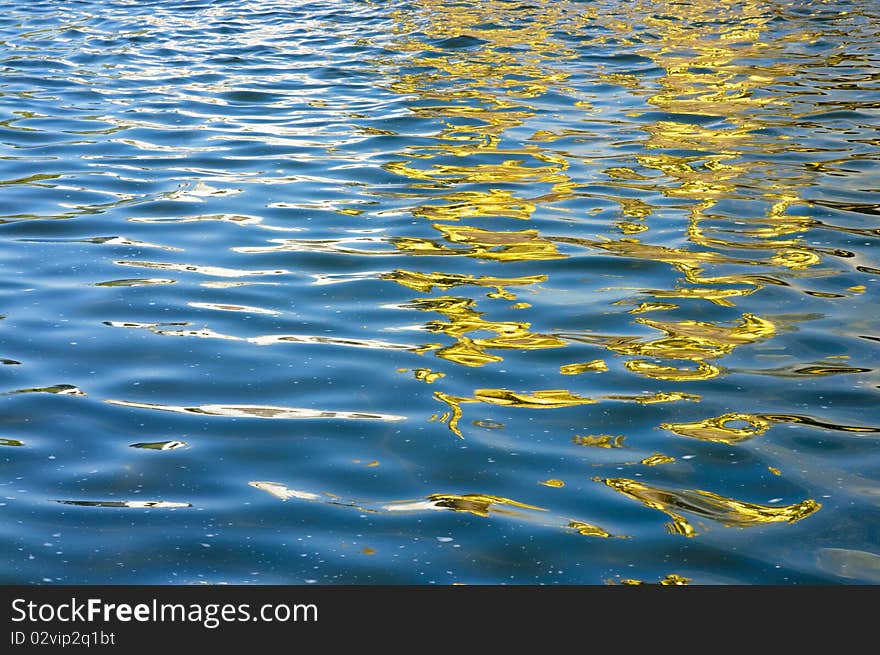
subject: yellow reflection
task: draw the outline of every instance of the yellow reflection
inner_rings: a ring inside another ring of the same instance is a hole
[[[646,506],[666,513],[673,520],[667,526],[670,532],[690,537],[698,534],[690,523],[678,512],[685,512],[715,521],[726,527],[737,527],[742,528],[777,522],[792,523],[803,519],[820,509],[822,505],[811,498],[789,506],[770,506],[736,500],[703,490],[679,490],[665,489],[623,478],[608,478],[600,480],[612,489],[641,502]]]
[[[557,183],[570,179],[562,172],[568,167],[568,163],[564,158],[543,152],[533,145],[520,150],[508,150],[494,149],[493,154],[505,156],[523,156],[547,162],[551,165],[526,166],[523,159],[505,159],[497,164],[474,163],[458,165],[435,164],[429,169],[421,168],[402,162],[390,162],[383,166],[387,171],[416,180],[433,181],[453,181],[457,183]],[[465,157],[472,155],[484,155],[487,148],[470,145],[462,146],[444,145],[438,154],[449,154]],[[467,115],[484,119],[490,112],[477,112],[467,111]],[[455,112],[450,107],[444,110]]]
[[[601,360],[593,360],[588,362],[568,364],[560,367],[560,373],[566,375],[573,375],[589,371],[597,371],[602,372],[608,370],[607,364]]]
[[[596,400],[574,394],[566,390],[539,390],[531,393],[517,392],[505,389],[476,389],[473,396],[456,396],[440,392],[435,392],[434,397],[448,405],[452,413],[440,420],[447,421],[449,429],[459,437],[464,438],[457,424],[462,416],[461,404],[480,402],[489,404],[532,409],[549,409],[597,403]]]
[[[472,218],[500,216],[525,220],[530,218],[535,209],[535,204],[518,197],[508,190],[497,189],[493,188],[486,191],[461,191],[448,194],[443,197],[447,204],[439,205],[423,205],[413,210],[413,215],[430,220],[452,221],[467,218]]]
[[[625,234],[635,234],[649,230],[648,226],[643,223],[637,223],[626,221],[621,221],[616,224],[621,231]]]
[[[726,355],[739,346],[753,343],[774,335],[776,331],[775,325],[770,321],[746,312],[742,317],[740,324],[733,327],[727,327],[707,322],[692,321],[672,322],[655,321],[637,317],[636,322],[665,332],[667,336],[659,339],[643,341],[633,337],[605,338],[601,340],[608,348],[620,354],[691,360],[697,362]]]
[[[483,517],[489,516],[490,511],[501,513],[508,513],[507,507],[519,508],[536,511],[547,511],[546,509],[523,503],[502,497],[480,494],[467,494],[463,495],[445,494],[432,494],[428,496],[428,500],[434,507],[448,509],[458,512],[464,512]],[[386,506],[385,509],[391,509],[395,506]],[[398,506],[397,512],[402,507]]]
[[[680,586],[687,585],[692,579],[676,574],[669,574],[657,583],[647,583],[641,580],[635,579],[621,579],[619,584],[631,586],[639,586],[649,584],[655,584],[663,586]],[[608,580],[609,584],[614,584],[614,580]]]
[[[554,242],[539,236],[537,230],[524,230],[508,232],[494,231],[462,225],[432,224],[449,243],[467,246],[463,248],[454,248],[428,239],[412,237],[394,237],[391,241],[398,250],[414,255],[456,255],[504,262],[523,261],[536,261],[563,258]]]
[[[720,368],[701,361],[697,362],[697,370],[692,370],[655,364],[644,360],[632,360],[625,362],[625,367],[631,371],[649,378],[674,381],[689,381],[710,379],[720,374]]]
[[[729,307],[734,305],[729,299],[753,294],[756,288],[744,289],[724,289],[702,288],[681,288],[670,290],[652,290],[644,292],[658,298],[698,298],[707,300],[717,305],[722,306]]]
[[[414,369],[415,378],[430,384],[440,378],[445,377],[445,373],[432,371],[426,368]]]
[[[395,281],[402,285],[420,292],[425,293],[432,291],[434,287],[445,290],[458,286],[471,285],[497,288],[501,287],[530,285],[546,281],[547,275],[511,277],[476,276],[464,274],[433,272],[434,273],[424,273],[399,269],[390,273],[382,274],[380,278]]]
[[[417,298],[406,305],[421,311],[441,313],[448,321],[433,320],[425,324],[428,330],[445,334],[456,338],[456,343],[438,350],[436,356],[467,366],[481,366],[487,363],[501,361],[502,357],[486,352],[488,349],[510,349],[529,350],[560,347],[566,345],[565,341],[556,337],[529,331],[530,324],[526,322],[496,321],[488,321],[482,318],[482,313],[473,310],[477,302],[469,298],[450,296]],[[467,335],[474,332],[495,332],[495,337],[473,338]]]
[[[671,463],[675,461],[675,457],[673,457],[657,453],[645,458],[638,463],[648,466],[655,466],[668,463]]]
[[[729,413],[718,417],[708,418],[701,421],[690,423],[663,423],[660,427],[671,431],[682,436],[693,437],[701,440],[725,443],[738,443],[763,434],[770,426],[770,422],[759,416],[742,413]],[[746,426],[735,427],[730,425],[732,423],[745,423]]]
[[[767,264],[799,270],[820,263],[816,250],[803,243],[801,235],[815,225],[814,219],[793,214],[793,208],[802,203],[797,189],[814,183],[808,172],[771,166],[762,154],[799,148],[796,144],[785,143],[789,137],[763,138],[756,133],[766,125],[758,119],[771,105],[773,113],[787,113],[789,101],[798,91],[789,92],[787,80],[796,75],[798,64],[787,57],[775,56],[780,46],[763,38],[771,17],[759,3],[697,2],[684,5],[663,1],[661,13],[651,13],[647,20],[659,42],[643,52],[665,71],[658,90],[648,101],[668,116],[644,127],[648,135],[645,151],[636,158],[643,167],[661,172],[667,179],[663,194],[693,200],[687,238],[699,245],[759,251],[776,251]],[[734,232],[740,240],[730,238],[731,231],[716,224],[717,218],[711,211],[720,200],[742,198],[744,186],[758,209],[752,216],[736,217],[743,226]],[[766,92],[779,81],[787,87],[785,94]],[[723,304],[732,302],[729,297],[717,299]],[[801,38],[808,42],[812,37],[805,33]]]
[[[588,446],[607,449],[616,448],[625,448],[624,441],[626,436],[620,435],[576,435],[572,440],[576,445]]]
[[[571,521],[566,527],[575,531],[581,535],[605,538],[613,536],[610,533],[599,527],[591,524],[579,521]]]
[[[390,62],[389,90],[418,100],[407,105],[416,118],[436,124],[436,130],[403,149],[382,168],[406,181],[403,191],[381,193],[416,200],[408,209],[415,218],[427,220],[440,235],[435,239],[418,236],[394,236],[390,241],[399,252],[414,256],[450,256],[502,263],[554,260],[565,257],[553,240],[543,237],[534,229],[491,229],[467,223],[486,219],[528,221],[539,206],[547,207],[575,196],[577,186],[569,175],[569,156],[536,139],[506,139],[506,131],[520,127],[539,112],[529,101],[551,91],[576,92],[565,85],[568,74],[559,67],[560,57],[573,58],[577,54],[550,38],[561,22],[582,21],[583,12],[571,13],[544,1],[534,6],[517,6],[494,0],[473,7],[426,0],[418,0],[411,11],[393,12],[395,40],[383,47],[405,53],[409,65],[404,69]],[[528,350],[561,347],[567,342],[549,335],[530,332],[528,322],[495,321],[485,318],[472,299],[441,297],[415,299],[408,307],[442,313],[448,320],[427,322],[426,329],[453,337],[455,343],[439,346],[437,356],[470,368],[503,361],[498,349]],[[398,270],[380,276],[423,293],[465,285],[491,287],[488,298],[513,300],[517,297],[506,287],[538,284],[548,279],[543,274],[518,277],[478,276],[446,271],[423,272]],[[448,50],[437,41],[477,39],[478,47]],[[512,308],[527,311],[529,303],[517,303]]]

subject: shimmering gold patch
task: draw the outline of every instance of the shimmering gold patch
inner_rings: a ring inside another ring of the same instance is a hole
[[[638,463],[649,466],[654,466],[662,464],[670,463],[675,461],[674,457],[664,455],[658,453],[645,458]]]
[[[629,313],[636,314],[645,313],[651,311],[656,311],[674,309],[679,306],[671,303],[655,302],[642,302],[636,307],[630,310]]]
[[[544,409],[565,407],[597,403],[593,399],[577,395],[565,390],[540,390],[530,393],[513,391],[505,389],[477,389],[471,397],[455,396],[439,392],[434,393],[435,398],[449,405],[452,413],[448,418],[448,426],[457,436],[464,438],[457,426],[462,414],[461,403],[467,403],[480,402],[497,405],[534,409]]]
[[[431,332],[440,332],[456,338],[456,343],[437,350],[436,355],[441,358],[468,366],[475,367],[503,360],[500,356],[485,351],[489,349],[518,349],[527,350],[560,347],[566,345],[565,341],[554,336],[529,332],[530,324],[525,322],[501,321],[489,321],[482,318],[482,313],[473,309],[475,301],[469,298],[450,296],[435,297],[415,299],[406,305],[422,311],[432,311],[444,315],[448,320],[444,321],[438,320],[429,321],[426,326]],[[494,332],[497,337],[471,338],[466,334],[480,331]]]
[[[562,258],[567,256],[559,253],[556,244],[552,241],[541,238],[536,230],[526,230],[511,232],[496,232],[468,226],[434,224],[433,227],[440,231],[444,238],[450,243],[465,246],[464,248],[454,248],[427,239],[412,237],[397,237],[392,239],[392,243],[398,250],[414,255],[455,255],[506,262],[519,261],[537,261]]]
[[[745,289],[724,289],[702,288],[685,288],[670,290],[653,289],[645,293],[657,298],[695,298],[707,300],[717,305],[729,307],[734,305],[728,298],[745,296],[754,293],[758,287]]]
[[[799,374],[806,375],[826,376],[828,375],[845,374],[871,372],[872,369],[859,367],[831,366],[807,366],[795,369],[794,372]]]
[[[720,374],[719,368],[702,361],[697,362],[696,370],[659,365],[645,360],[629,360],[624,365],[629,370],[649,378],[673,381],[685,381],[704,380],[714,378]]]
[[[637,318],[638,322],[666,333],[666,337],[649,341],[640,341],[632,337],[609,338],[604,340],[605,345],[610,349],[621,354],[697,361],[719,357],[730,353],[734,348],[746,344],[750,344],[774,335],[776,331],[774,324],[753,314],[745,313],[742,317],[741,323],[733,327],[720,326],[712,323],[693,321],[671,322],[654,321],[644,318]]]
[[[456,286],[471,285],[489,287],[496,287],[530,285],[546,281],[547,276],[541,275],[506,278],[502,277],[476,276],[463,274],[434,272],[426,273],[398,269],[390,273],[380,275],[381,279],[392,280],[407,287],[423,293],[428,293],[435,287],[445,290]]]
[[[448,194],[443,197],[447,204],[440,205],[423,205],[413,210],[413,215],[432,220],[442,220],[446,221],[472,217],[474,218],[500,216],[519,219],[529,219],[535,209],[535,205],[516,196],[509,191],[498,189],[490,189],[486,191],[461,191]]]
[[[430,384],[440,378],[445,377],[445,373],[432,371],[426,368],[419,368],[414,370],[415,378]]]
[[[619,584],[631,586],[638,586],[655,584],[665,586],[678,586],[687,585],[692,579],[676,574],[668,574],[666,577],[657,583],[649,583],[636,579],[621,579]],[[615,584],[614,580],[609,580],[608,584]]]
[[[760,416],[742,413],[729,413],[721,416],[709,418],[694,423],[664,423],[659,426],[682,436],[692,437],[700,440],[724,443],[738,443],[763,434],[770,426],[770,422]],[[732,427],[727,424],[739,421],[747,423],[749,427]]]
[[[634,234],[646,231],[650,228],[643,223],[637,223],[625,221],[621,221],[616,224],[619,229],[625,234]]]
[[[579,521],[570,521],[566,527],[582,535],[587,536],[606,538],[613,536],[610,533],[599,527],[591,524]]]
[[[624,444],[625,436],[621,435],[577,435],[571,440],[578,445],[609,449],[614,448],[625,448]]]
[[[640,501],[646,506],[666,513],[673,520],[667,526],[670,532],[692,537],[698,534],[686,519],[677,512],[682,511],[715,521],[726,527],[737,527],[742,528],[774,522],[785,522],[792,523],[803,519],[821,509],[821,504],[811,499],[787,506],[770,506],[731,499],[712,492],[700,490],[675,490],[655,487],[629,479],[619,478],[607,478],[600,480],[613,489],[627,496]]]
[[[602,360],[593,360],[588,362],[568,364],[560,367],[560,373],[566,375],[573,375],[589,371],[607,371],[609,366]]]
[[[799,249],[786,249],[779,251],[776,255],[771,258],[771,262],[777,265],[786,267],[795,270],[802,270],[820,263],[821,259],[817,254],[811,251]]]

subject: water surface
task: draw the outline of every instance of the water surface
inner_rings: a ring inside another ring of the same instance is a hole
[[[0,581],[5,583],[474,584],[599,584],[628,582],[722,584],[860,584],[880,582],[880,426],[878,361],[880,12],[874,3],[752,1],[622,2],[618,0],[354,1],[10,1],[0,19],[0,402]]]

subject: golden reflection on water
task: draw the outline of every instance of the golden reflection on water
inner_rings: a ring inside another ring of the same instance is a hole
[[[593,360],[588,362],[567,364],[560,367],[560,373],[564,375],[575,375],[589,371],[603,372],[608,370],[607,364],[602,360]]]
[[[658,453],[655,454],[645,458],[640,461],[639,464],[649,466],[655,466],[674,462],[676,458]]]
[[[671,431],[682,436],[686,436],[708,441],[727,443],[738,443],[762,434],[770,427],[770,423],[762,417],[741,413],[729,413],[724,415],[690,423],[663,423],[660,427]],[[730,426],[731,423],[745,423],[745,426]]]
[[[606,449],[617,448],[627,448],[624,444],[626,437],[623,435],[577,435],[572,438],[573,443],[583,446],[587,446]]]
[[[456,339],[456,343],[435,351],[437,356],[456,363],[468,366],[481,366],[487,363],[501,361],[502,357],[486,351],[490,349],[530,349],[553,348],[565,345],[564,341],[550,335],[533,333],[529,331],[530,324],[525,322],[495,321],[483,320],[481,313],[474,310],[476,300],[454,296],[440,296],[415,299],[406,305],[421,311],[434,311],[446,317],[447,321],[429,321],[425,326],[430,332],[448,334]],[[472,332],[494,332],[497,336],[484,338],[472,338],[465,335]]]
[[[789,278],[820,265],[822,252],[799,237],[815,223],[790,211],[801,202],[797,189],[810,183],[810,174],[779,173],[751,154],[758,148],[775,147],[772,143],[755,144],[756,110],[785,102],[760,90],[795,70],[789,62],[744,69],[742,57],[772,57],[774,45],[761,40],[769,16],[748,3],[642,4],[627,9],[649,15],[648,26],[660,41],[643,52],[663,71],[658,87],[645,94],[640,77],[608,72],[606,80],[643,94],[664,116],[641,124],[645,138],[631,165],[606,166],[603,198],[619,204],[618,238],[548,237],[534,228],[498,229],[499,220],[532,221],[536,213],[583,193],[569,173],[574,155],[552,148],[558,138],[591,134],[589,130],[540,131],[516,148],[505,135],[521,127],[539,111],[530,101],[553,91],[573,93],[561,63],[577,54],[547,38],[555,30],[576,30],[588,21],[600,20],[614,36],[632,45],[626,16],[598,16],[592,9],[548,2],[512,8],[509,3],[491,2],[470,8],[425,0],[416,3],[421,23],[400,12],[398,50],[412,54],[412,69],[389,84],[392,91],[416,97],[412,112],[444,123],[428,144],[408,147],[385,169],[409,181],[410,197],[419,198],[419,188],[433,191],[409,211],[427,222],[441,237],[393,237],[395,248],[408,255],[465,257],[502,264],[550,261],[569,257],[560,247],[583,248],[626,259],[669,264],[681,277],[672,288],[648,288],[613,304],[634,306],[627,313],[675,312],[674,320],[633,319],[633,325],[661,332],[663,336],[603,336],[591,332],[534,333],[528,321],[492,320],[470,296],[433,295],[411,299],[406,308],[441,314],[445,320],[428,320],[423,328],[455,340],[435,350],[435,356],[468,368],[498,365],[506,348],[522,351],[562,348],[573,342],[598,345],[623,358],[624,370],[653,382],[700,383],[726,374],[719,362],[739,348],[772,339],[781,329],[773,319],[742,311],[738,320],[709,321],[687,316],[678,302],[704,301],[725,309],[769,286],[790,286]],[[801,520],[821,507],[815,500],[777,507],[744,502],[701,490],[669,490],[622,478],[606,478],[605,485],[671,516],[670,530],[691,537],[697,533],[681,511],[737,527]],[[520,390],[484,388],[462,395],[439,390],[432,395],[449,409],[433,416],[459,437],[464,404],[477,403],[528,409],[554,409],[618,400],[646,404],[701,399],[697,394],[653,389],[637,393],[605,393],[595,398],[565,389]],[[381,276],[424,294],[467,286],[495,287],[490,300],[515,298],[507,286],[527,287],[546,282],[545,276],[473,276],[451,271],[400,270]],[[735,444],[764,433],[774,419],[739,412],[690,423],[665,423],[659,426],[681,436]],[[651,243],[652,194],[679,200],[688,206],[687,248]],[[736,240],[715,227],[714,207],[722,200],[739,197],[744,182],[755,188],[763,214],[742,217]],[[511,501],[488,496],[432,496],[429,501],[479,515]],[[574,444],[603,448],[623,448],[624,435],[575,435]],[[600,359],[560,365],[560,376],[608,371],[608,363]],[[450,53],[433,44],[442,39],[479,39],[478,46]],[[718,39],[707,40],[719,13],[738,20]],[[674,458],[656,452],[637,463],[651,467],[674,462]],[[567,527],[583,534],[609,536],[590,524],[573,521]],[[688,579],[672,573],[662,584],[685,584]],[[592,107],[587,97],[575,101],[586,113]],[[725,267],[724,275],[706,271],[710,267]],[[730,267],[749,268],[747,273],[730,273]],[[563,486],[553,478],[542,485]]]
[[[450,430],[462,439],[463,435],[458,426],[462,414],[461,403],[483,403],[532,409],[549,409],[597,403],[596,400],[574,394],[566,390],[539,390],[531,393],[517,392],[505,389],[476,389],[473,396],[465,397],[451,395],[438,391],[433,394],[435,398],[449,405],[450,411],[440,417],[441,422],[446,422]]]
[[[446,290],[458,286],[471,285],[495,288],[498,293],[502,293],[502,288],[510,286],[522,286],[534,284],[546,281],[547,275],[542,275],[510,277],[475,276],[464,274],[432,272],[426,273],[398,269],[390,273],[384,274],[379,277],[395,281],[404,286],[423,293],[431,292],[435,287],[442,290]],[[512,294],[502,296],[508,299],[515,298]]]
[[[741,501],[703,490],[675,490],[656,487],[630,479],[620,478],[607,478],[602,480],[607,486],[654,509],[666,513],[672,520],[667,527],[671,533],[692,537],[698,534],[695,529],[680,512],[685,512],[715,521],[726,527],[744,528],[768,523],[781,522],[794,523],[821,509],[821,504],[811,499],[787,506],[771,506]]]
[[[670,586],[683,586],[691,582],[691,579],[677,574],[672,573],[667,575],[663,579],[656,583],[651,583],[636,579],[628,578],[619,580],[619,584],[631,586],[651,585]],[[607,584],[616,584],[615,580],[609,580]]]
[[[571,521],[566,527],[584,536],[598,537],[605,538],[613,536],[612,534],[597,526],[579,521]]]
[[[472,224],[487,219],[530,220],[538,206],[545,207],[573,196],[573,182],[568,173],[569,159],[539,142],[503,144],[506,132],[524,125],[538,110],[528,101],[554,89],[572,90],[564,84],[568,76],[556,63],[557,57],[572,57],[575,53],[546,40],[551,31],[577,14],[544,2],[540,7],[514,7],[504,2],[489,2],[474,8],[424,0],[416,3],[415,13],[396,12],[398,38],[393,47],[412,56],[410,72],[399,72],[388,85],[392,91],[419,99],[409,108],[417,117],[433,119],[441,126],[428,143],[406,147],[397,160],[383,165],[386,170],[407,179],[411,197],[419,198],[421,189],[440,190],[409,209],[414,217],[428,221],[440,238],[395,236],[390,240],[399,251],[414,256],[456,256],[501,263],[547,261],[566,257],[555,242],[533,229],[499,229]],[[446,319],[427,321],[425,329],[451,337],[454,341],[435,350],[436,357],[467,367],[479,367],[504,361],[498,350],[513,349],[520,351],[565,347],[566,341],[551,335],[532,332],[528,321],[498,321],[487,318],[474,299],[460,295],[415,298],[406,306],[420,311],[441,313]],[[462,286],[493,287],[489,302],[517,298],[507,287],[525,287],[545,282],[547,275],[507,276],[474,276],[451,271],[398,270],[382,276],[422,293]],[[438,39],[477,40],[479,47],[448,51],[434,45]],[[458,434],[459,399],[443,394],[435,397],[451,404],[456,417],[450,425]],[[527,311],[532,305],[520,302],[514,308]]]
[[[537,230],[497,231],[462,225],[431,224],[433,228],[440,232],[443,238],[450,243],[465,247],[451,247],[435,240],[413,237],[394,237],[392,240],[395,247],[406,254],[415,255],[443,255],[464,256],[502,262],[540,261],[562,258],[566,256],[559,253],[556,243],[540,236]]]
[[[720,416],[689,423],[662,423],[660,427],[679,435],[714,442],[734,444],[748,440],[763,434],[775,423],[803,424],[824,429],[843,432],[863,434],[873,434],[880,433],[880,427],[848,425],[825,421],[810,416],[778,414],[752,414],[732,412]]]

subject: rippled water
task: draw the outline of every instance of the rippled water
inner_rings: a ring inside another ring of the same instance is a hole
[[[880,10],[874,2],[488,0],[484,1],[10,1],[0,17],[0,293],[0,401],[0,581],[8,583],[583,584],[634,581],[715,584],[880,583],[880,420],[878,379]]]

